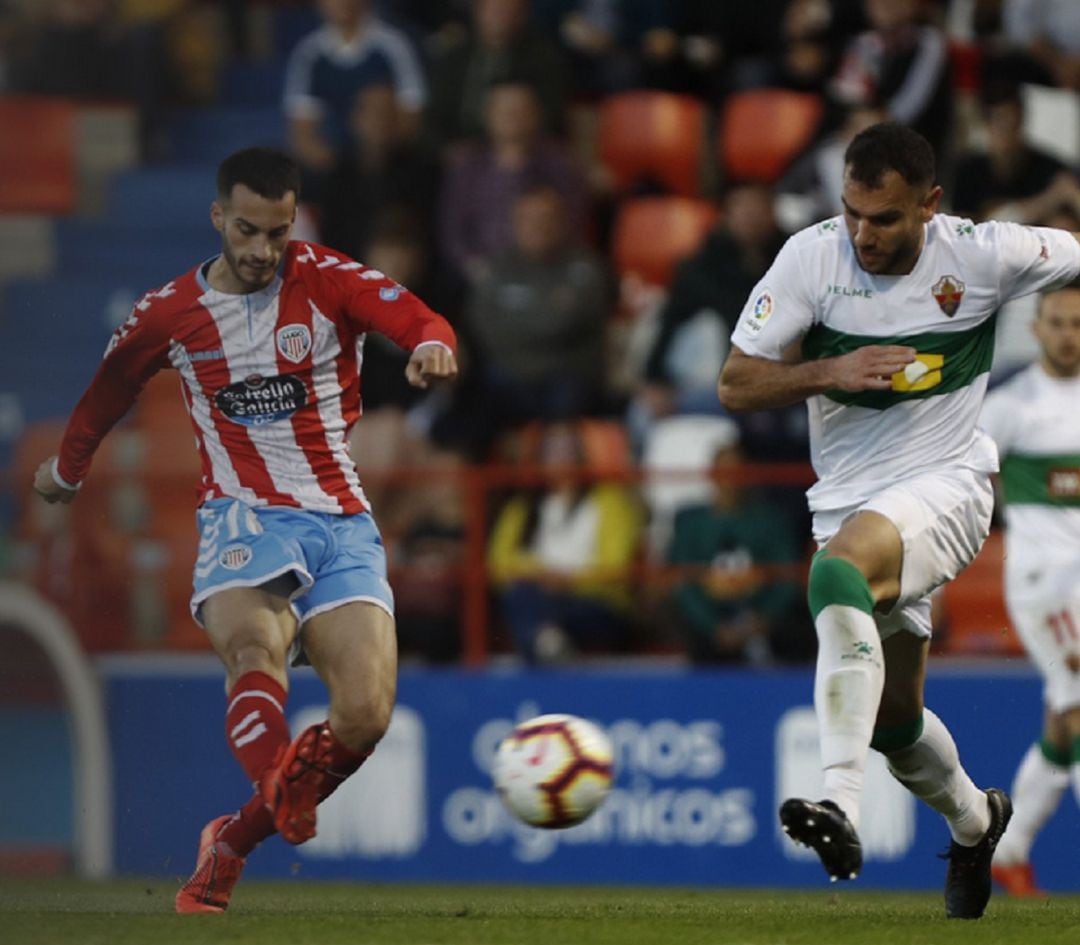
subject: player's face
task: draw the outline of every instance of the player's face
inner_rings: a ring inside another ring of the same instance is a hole
[[[258,291],[271,283],[287,245],[296,213],[296,193],[290,192],[278,200],[260,196],[242,184],[237,184],[227,199],[214,202],[212,209],[212,221],[222,236],[222,253],[227,265],[230,290],[239,293]]]
[[[843,188],[844,218],[860,267],[874,275],[902,275],[911,271],[921,252],[925,225],[935,214],[941,195],[941,187],[926,188],[908,184],[896,171],[890,170],[883,174],[876,188],[850,178],[850,174],[845,173]]]
[[[1042,299],[1038,316],[1034,324],[1034,331],[1041,344],[1043,366],[1052,374],[1059,377],[1075,377],[1080,375],[1080,289],[1067,289],[1049,294]]]

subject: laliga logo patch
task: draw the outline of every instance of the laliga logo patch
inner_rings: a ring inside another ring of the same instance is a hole
[[[296,364],[302,361],[310,351],[312,346],[311,332],[305,324],[292,324],[279,329],[276,335],[278,349],[282,356],[292,363]]]
[[[960,305],[966,289],[965,284],[953,275],[945,275],[936,283],[932,287],[931,291],[941,310],[949,317],[954,316]]]
[[[757,333],[761,331],[765,323],[772,315],[774,306],[773,299],[769,290],[765,289],[757,296],[753,303],[745,325],[750,332]]]
[[[388,302],[392,302],[397,300],[401,293],[401,287],[396,285],[389,287],[384,287],[380,288],[378,293],[381,300]]]
[[[231,570],[238,570],[244,567],[252,558],[252,552],[250,548],[245,545],[237,544],[229,546],[222,550],[219,556],[219,564],[226,569]]]

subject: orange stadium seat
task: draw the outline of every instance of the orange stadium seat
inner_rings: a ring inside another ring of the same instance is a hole
[[[697,197],[701,191],[701,169],[706,121],[705,104],[690,96],[658,91],[643,90],[620,93],[607,97],[599,106],[598,149],[600,160],[611,176],[615,190],[629,191],[636,182],[653,181],[675,194]]]
[[[733,93],[727,100],[719,126],[717,144],[724,175],[729,180],[749,180],[774,183],[789,165],[810,143],[819,125],[823,112],[823,102],[818,95],[781,89],[763,88]]]
[[[586,466],[595,473],[616,476],[626,474],[632,469],[633,459],[627,431],[624,425],[616,420],[584,417],[579,420],[579,428],[584,450]]]
[[[135,426],[140,429],[152,428],[182,430],[190,434],[189,442],[193,441],[194,435],[181,387],[182,383],[178,374],[171,370],[163,370],[150,379],[140,393],[132,412],[132,418]]]
[[[620,277],[634,274],[647,283],[660,286],[668,286],[678,262],[694,252],[719,218],[719,209],[709,201],[677,196],[629,198],[620,205],[613,228],[612,261]]]
[[[993,530],[975,560],[954,580],[943,588],[946,633],[945,652],[956,654],[1017,655],[1024,651],[1009,619],[1003,595],[1004,536],[1000,530]]]
[[[0,98],[0,213],[69,213],[75,208],[77,196],[77,175],[75,130],[76,106],[71,102],[58,99],[9,96]]]

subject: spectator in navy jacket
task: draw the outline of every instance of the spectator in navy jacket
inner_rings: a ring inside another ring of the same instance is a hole
[[[317,0],[325,24],[299,41],[290,55],[286,71],[284,99],[291,148],[309,177],[305,185],[317,184],[321,176],[332,170],[337,154],[349,137],[349,119],[357,94],[369,85],[388,84],[394,88],[406,117],[414,131],[426,100],[427,86],[420,58],[405,34],[382,21],[372,11],[372,0]],[[308,185],[307,197],[316,197]]]

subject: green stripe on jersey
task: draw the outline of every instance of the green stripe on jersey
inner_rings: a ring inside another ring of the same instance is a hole
[[[1001,477],[1006,504],[1033,504],[1063,507],[1080,507],[1080,454],[1035,455],[1011,453],[1004,458],[1001,467]]]
[[[906,383],[898,374],[892,390],[851,392],[835,390],[826,392],[825,396],[838,403],[882,410],[902,402],[951,393],[968,386],[991,369],[996,325],[996,314],[973,328],[956,332],[929,332],[886,337],[849,334],[815,324],[804,338],[802,352],[807,361],[843,355],[867,345],[905,345],[915,348],[921,361],[930,369],[922,378],[912,383]]]

